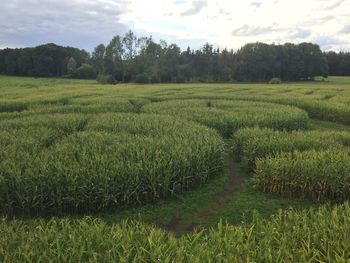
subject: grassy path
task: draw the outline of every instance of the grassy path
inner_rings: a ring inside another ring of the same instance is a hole
[[[322,130],[345,131],[349,131],[350,133],[350,126],[333,122],[320,120],[316,119],[311,119],[310,121],[312,130],[313,129]]]
[[[109,223],[113,224],[125,219],[135,219],[158,226],[171,232],[178,236],[188,233],[196,229],[215,227],[220,220],[226,221],[231,224],[251,223],[253,216],[255,210],[263,217],[267,218],[277,213],[279,209],[287,209],[291,207],[296,210],[300,210],[315,206],[315,204],[309,201],[283,197],[273,194],[261,192],[254,189],[251,182],[252,174],[248,172],[241,164],[236,162],[226,153],[225,160],[225,170],[223,175],[212,179],[204,185],[198,187],[165,200],[159,200],[153,203],[138,206],[119,211],[112,213],[100,214],[93,216],[100,218]],[[311,119],[311,129],[324,130],[350,131],[350,127],[348,126],[326,121]],[[227,139],[228,149],[230,143]]]
[[[176,235],[184,234],[190,232],[199,227],[200,227],[202,221],[206,222],[211,218],[215,217],[227,206],[230,201],[234,198],[235,194],[241,190],[244,179],[238,172],[236,165],[230,156],[226,154],[225,159],[226,166],[228,170],[228,174],[229,178],[226,185],[221,189],[215,193],[211,200],[203,207],[197,211],[192,214],[191,217],[186,220],[186,218],[181,219],[181,218],[176,216],[172,218],[168,224],[161,225],[161,227],[166,229]]]
[[[225,158],[228,180],[212,195],[210,200],[193,210],[191,214],[184,214],[178,213],[165,224],[160,224],[161,227],[173,233],[177,236],[191,232],[196,229],[207,227],[215,226],[217,222],[221,219],[225,220],[233,224],[239,223],[243,221],[250,221],[253,215],[253,211],[257,211],[262,215],[267,217],[277,212],[279,208],[287,209],[292,206],[295,209],[303,209],[316,205],[306,200],[300,200],[281,197],[273,194],[264,193],[254,190],[250,182],[252,175],[247,173],[245,169],[240,164],[233,161],[232,157],[226,154]],[[332,122],[319,120],[315,119],[311,119],[311,129],[323,130],[350,131],[350,126],[340,124]]]
[[[191,232],[195,229],[217,227],[218,222],[222,220],[235,225],[252,222],[254,211],[257,211],[262,217],[267,218],[277,213],[279,209],[288,209],[290,206],[297,210],[305,209],[315,205],[308,201],[283,197],[273,194],[262,192],[254,189],[251,182],[252,174],[248,173],[242,165],[236,162],[227,154],[225,157],[225,170],[222,175],[212,179],[204,185],[198,187],[165,200],[159,200],[153,203],[146,204],[111,213],[102,213],[92,216],[101,219],[109,224],[115,224],[127,219],[134,219],[151,224],[171,232],[176,236],[180,236],[187,233]]]

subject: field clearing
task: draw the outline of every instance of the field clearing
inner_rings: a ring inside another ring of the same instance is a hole
[[[348,259],[349,212],[350,172],[350,78],[336,77],[311,82],[272,84],[174,84],[138,85],[134,84],[100,85],[93,81],[60,79],[0,77],[0,212],[3,217],[0,227],[0,262],[20,262],[25,259],[37,261],[39,253],[44,253],[46,259],[55,258],[88,261],[114,260],[121,261],[154,261],[158,259],[165,262],[215,260],[216,255],[233,260],[268,261],[277,254],[277,262],[314,260],[329,261]],[[234,171],[241,185],[235,190],[229,175]],[[52,247],[47,249],[44,240],[52,240]],[[68,253],[58,252],[59,248],[67,247]],[[84,237],[92,243],[82,245]],[[263,249],[256,249],[257,244],[265,244]],[[41,229],[37,235],[33,229]],[[129,237],[123,241],[121,236]]]

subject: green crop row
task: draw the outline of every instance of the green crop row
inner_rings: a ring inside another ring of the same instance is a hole
[[[22,221],[18,220],[9,221],[5,220],[0,221],[0,261],[4,263],[27,262],[193,262],[347,262],[350,257],[349,243],[350,229],[350,210],[349,203],[330,208],[325,206],[300,212],[292,211],[281,211],[267,220],[256,216],[252,224],[244,226],[234,226],[221,223],[215,228],[185,235],[177,239],[172,234],[145,224],[133,221],[125,221],[119,224],[109,225],[98,219],[86,218],[78,220],[70,219],[52,219],[47,222],[43,220]]]
[[[33,110],[36,114],[49,113],[58,113],[62,114],[71,113],[84,113],[84,114],[88,113],[92,114],[96,113],[113,112],[133,112],[134,108],[132,104],[126,101],[126,102],[113,105],[96,104],[88,105],[78,105],[74,104],[61,106],[52,105],[48,105],[44,107],[40,106],[40,107]]]
[[[271,94],[271,96],[262,96],[242,95],[237,94],[233,99],[240,99],[250,101],[260,101],[265,102],[276,103],[284,105],[289,105],[294,106],[307,111],[310,117],[330,121],[337,122],[345,124],[350,124],[350,108],[348,104],[343,102],[331,101],[324,100],[318,99],[309,99],[303,96],[303,97],[284,96],[284,97]]]
[[[330,150],[317,151],[313,150],[302,152],[297,151],[288,153],[283,153],[259,159],[257,159],[254,180],[254,184],[260,189],[264,191],[276,193],[287,196],[311,199],[315,201],[324,201],[326,200],[339,201],[349,200],[350,192],[350,158],[349,151],[345,149],[328,149]]]
[[[133,99],[118,98],[112,97],[96,97],[94,98],[89,97],[85,98],[81,98],[68,100],[66,104],[56,104],[52,103],[44,104],[33,104],[31,108],[34,112],[39,114],[46,113],[91,113],[120,112],[139,112],[141,107],[149,102],[148,100],[135,98]]]
[[[253,169],[255,166],[255,159],[284,152],[291,152],[296,150],[303,151],[313,149],[318,150],[332,148],[342,148],[342,146],[350,146],[350,132],[318,131],[290,131],[292,132],[274,130],[267,128],[259,128],[256,127],[250,128],[241,129],[234,134],[232,142],[232,149],[236,158],[242,160],[247,165],[249,169]]]
[[[36,101],[22,102],[0,101],[0,113],[4,113],[21,112],[25,111],[34,114],[63,113],[65,114],[70,113],[94,113],[117,112],[139,112],[142,106],[148,104],[150,101],[146,99],[138,98],[133,98],[129,99],[116,97],[98,97],[66,98],[65,97],[52,99],[44,99]]]
[[[73,213],[114,209],[145,202],[173,194],[207,181],[209,177],[216,175],[222,171],[223,161],[223,142],[216,132],[200,125],[167,116],[110,113],[94,115],[58,114],[53,115],[47,114],[2,121],[0,135],[0,211],[5,214],[50,214]]]
[[[20,112],[26,110],[28,107],[29,106],[25,103],[19,102],[0,102],[0,113],[5,112]]]
[[[165,114],[172,115],[198,122],[202,124],[218,130],[223,136],[227,138],[240,128],[256,126],[290,130],[301,129],[305,129],[308,125],[308,116],[306,112],[294,107],[262,102],[253,102],[229,100],[174,100],[148,104],[142,108],[142,112]]]
[[[298,107],[307,111],[310,116],[311,117],[319,119],[337,122],[345,124],[350,124],[350,110],[349,106],[345,103],[321,100],[302,98],[278,98],[273,96],[271,97],[262,98],[259,100],[272,102],[277,103],[290,105]]]
[[[309,98],[304,95],[299,95],[286,93],[286,95],[277,94],[270,89],[270,94],[259,94],[260,90],[251,90],[243,92],[238,90],[230,89],[231,92],[227,91],[213,95],[211,91],[203,95],[199,92],[195,93],[196,95],[189,94],[183,95],[184,99],[207,99],[205,100],[214,99],[212,100],[218,99],[241,100],[252,102],[252,101],[259,102],[274,103],[282,105],[288,105],[300,108],[308,112],[309,116],[314,118],[346,124],[350,124],[350,117],[349,98],[344,97],[344,101],[334,100],[336,101],[317,98]],[[164,96],[163,99],[179,99],[174,96]],[[333,91],[337,96],[338,91]],[[291,89],[294,91],[296,86]]]
[[[337,122],[349,125],[350,123],[350,106],[344,103],[340,103],[330,102],[330,103],[318,100],[314,100],[310,101],[300,99],[296,101],[288,104],[294,105],[303,109],[307,111],[311,117],[325,120]]]
[[[268,97],[258,99],[258,100],[290,105],[303,109],[309,113],[310,117],[325,120],[337,122],[345,124],[350,124],[350,107],[345,103],[321,100],[302,98],[280,98],[272,96],[270,98]]]

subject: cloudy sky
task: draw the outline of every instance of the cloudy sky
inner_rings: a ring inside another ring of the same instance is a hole
[[[54,43],[82,48],[92,52],[94,47],[100,43],[107,44],[114,34],[123,34],[131,28],[138,36],[147,36],[152,35],[155,40],[163,39],[170,43],[176,43],[183,48],[187,47],[198,48],[208,41],[216,46],[236,49],[246,43],[259,41],[269,43],[301,42],[308,41],[318,43],[323,50],[350,51],[350,0],[196,0],[45,0],[0,0],[1,7],[0,24],[0,48],[32,46],[45,43]]]

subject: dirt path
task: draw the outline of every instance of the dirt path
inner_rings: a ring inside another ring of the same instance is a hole
[[[160,227],[174,233],[175,235],[179,235],[188,233],[193,231],[197,227],[199,226],[199,222],[202,222],[216,216],[221,210],[225,208],[229,201],[233,199],[235,194],[241,189],[244,178],[240,176],[231,157],[226,154],[225,159],[226,167],[228,168],[229,180],[223,189],[214,195],[212,200],[204,207],[199,211],[193,214],[189,222],[183,223],[180,217],[175,217],[167,224],[160,225]]]

